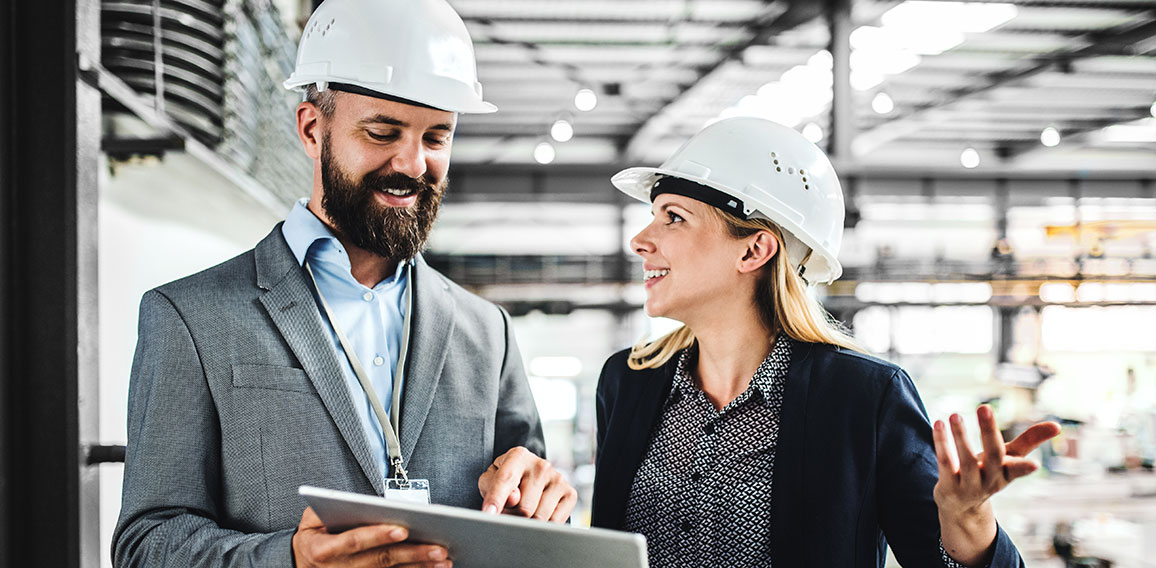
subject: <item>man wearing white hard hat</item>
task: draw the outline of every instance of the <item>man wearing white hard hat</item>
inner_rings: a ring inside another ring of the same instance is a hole
[[[989,406],[978,409],[983,452],[972,452],[958,415],[931,425],[912,381],[902,368],[869,355],[829,317],[808,291],[809,283],[827,283],[839,278],[844,202],[837,175],[823,152],[793,129],[758,118],[730,118],[705,127],[658,168],[629,168],[611,178],[617,189],[652,205],[654,220],[629,242],[644,262],[647,314],[680,320],[685,325],[670,334],[617,353],[606,362],[598,386],[598,451],[591,524],[646,535],[651,568],[751,566],[883,568],[888,544],[903,566],[955,568],[962,566],[1020,567],[1024,564],[1014,545],[996,523],[989,497],[1037,467],[1024,456],[1060,431],[1055,423],[1036,424],[1005,445]]]
[[[220,265],[150,291],[142,298],[138,344],[130,383],[128,436],[122,512],[113,538],[115,566],[450,566],[443,547],[407,543],[405,528],[374,524],[331,536],[297,493],[306,485],[565,521],[576,503],[576,492],[545,460],[541,426],[506,312],[462,289],[425,264],[420,254],[446,188],[451,146],[458,113],[493,113],[477,80],[472,43],[461,19],[444,0],[325,0],[303,30],[295,70],[284,86],[305,92],[296,114],[298,135],[315,168],[311,191],[256,248]]]

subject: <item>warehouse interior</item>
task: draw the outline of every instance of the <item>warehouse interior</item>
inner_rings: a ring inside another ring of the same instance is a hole
[[[424,257],[449,278],[509,311],[547,435],[548,457],[580,492],[573,523],[588,526],[595,445],[594,390],[606,356],[677,325],[643,313],[642,263],[626,243],[650,218],[649,207],[614,190],[608,178],[625,166],[657,165],[706,124],[731,116],[760,116],[797,129],[831,156],[847,201],[841,279],[816,291],[825,308],[869,350],[908,369],[933,420],[990,403],[1005,433],[1045,419],[1059,421],[1063,432],[1034,455],[1043,468],[995,497],[997,515],[1030,566],[1156,567],[1156,211],[1156,2],[1149,0],[882,1],[870,0],[450,0],[473,37],[480,81],[498,113],[461,116],[453,143],[449,191]],[[57,4],[13,3],[4,9],[0,102],[0,157],[3,344],[0,348],[0,565],[110,566],[109,542],[119,509],[127,394],[141,294],[234,256],[254,246],[308,192],[313,173],[294,130],[292,111],[301,96],[280,86],[293,68],[297,39],[315,4],[309,0],[73,0]],[[33,565],[22,548],[42,550]]]

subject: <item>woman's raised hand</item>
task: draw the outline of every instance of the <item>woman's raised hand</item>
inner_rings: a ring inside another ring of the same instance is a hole
[[[1034,472],[1039,466],[1025,456],[1060,432],[1060,426],[1052,421],[1034,424],[1012,441],[1005,444],[990,406],[982,404],[977,410],[983,451],[977,453],[972,450],[965,433],[962,419],[957,413],[951,416],[948,423],[935,421],[933,435],[938,464],[939,478],[933,493],[939,512],[942,539],[945,550],[958,562],[968,565],[981,561],[994,541],[996,533],[996,523],[989,499],[1013,481]]]

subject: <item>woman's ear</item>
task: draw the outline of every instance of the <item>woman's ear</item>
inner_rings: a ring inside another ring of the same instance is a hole
[[[740,273],[748,273],[758,271],[771,260],[779,250],[779,243],[771,232],[764,230],[746,238],[746,249],[743,256],[740,260],[738,268]]]

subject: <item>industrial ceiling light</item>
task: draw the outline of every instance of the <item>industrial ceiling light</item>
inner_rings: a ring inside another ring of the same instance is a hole
[[[582,88],[575,93],[574,104],[577,109],[584,112],[592,110],[597,106],[597,95],[593,90],[586,88]]]
[[[1018,13],[1017,5],[1011,3],[938,1],[909,0],[898,5],[884,13],[880,19],[884,26],[888,27],[912,29],[927,28],[929,22],[934,22],[936,28],[953,30],[968,33],[982,33],[1004,24],[1016,17]]]
[[[864,91],[873,89],[884,81],[885,76],[902,74],[921,63],[921,56],[911,50],[909,46],[890,37],[890,30],[871,26],[861,26],[851,33],[850,39],[853,49],[850,57],[851,75],[851,85],[855,90]]]
[[[1041,133],[1040,139],[1042,144],[1047,147],[1053,147],[1058,145],[1061,140],[1061,136],[1058,130],[1052,126],[1047,126]]]
[[[1100,130],[1101,141],[1115,143],[1151,143],[1156,142],[1156,119],[1142,119],[1131,123],[1111,125]]]
[[[977,167],[980,162],[980,157],[977,151],[973,147],[968,147],[961,152],[960,159],[961,165],[966,168],[971,169]]]
[[[536,146],[533,152],[533,156],[536,162],[543,165],[548,164],[554,161],[556,154],[554,147],[549,142],[543,141]]]
[[[861,26],[851,32],[850,41],[853,49],[858,50],[900,52],[928,55],[938,55],[963,43],[965,38],[963,32],[940,25],[932,27],[926,24],[920,26],[898,25],[885,25],[881,27],[875,26]]]
[[[824,133],[821,127],[816,122],[808,122],[802,130],[803,136],[812,143],[817,144],[823,139]]]
[[[573,138],[574,132],[573,127],[570,122],[563,118],[560,118],[553,123],[550,130],[550,135],[555,141],[562,142],[566,142]]]
[[[879,114],[887,114],[894,110],[894,103],[890,96],[886,93],[881,91],[874,96],[871,105],[873,110]]]
[[[808,58],[807,65],[822,69],[831,70],[833,69],[833,56],[829,51],[824,49],[817,52]]]

